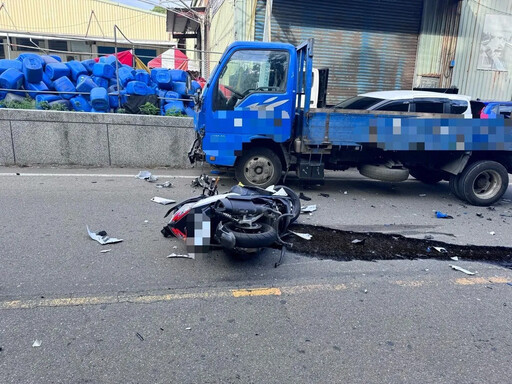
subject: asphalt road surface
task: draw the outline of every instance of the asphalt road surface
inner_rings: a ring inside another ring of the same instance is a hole
[[[278,254],[273,250],[242,263],[218,251],[195,260],[166,258],[169,253],[182,253],[186,248],[179,240],[162,238],[161,232],[167,207],[149,201],[154,195],[179,200],[195,194],[189,183],[199,170],[155,170],[161,181],[171,180],[175,187],[165,190],[133,177],[139,170],[121,169],[48,169],[0,167],[0,383],[503,383],[512,382],[512,312],[512,271],[495,264],[457,260],[402,260],[373,262],[320,260],[311,255],[287,254],[284,264],[274,269]],[[448,193],[448,185],[426,186],[412,180],[394,185],[366,180],[353,173],[338,174],[324,186],[305,190],[291,179],[291,186],[311,197],[319,210],[299,219],[304,223],[354,230],[398,233],[417,238],[430,234],[439,240],[462,244],[512,246],[510,232],[511,190],[493,210],[462,205]],[[94,231],[104,230],[124,242],[103,246],[87,237],[86,224]],[[432,210],[443,210],[455,217],[451,221],[434,218]],[[452,263],[478,273],[472,277],[449,268]],[[224,189],[233,184],[228,176],[221,180]]]

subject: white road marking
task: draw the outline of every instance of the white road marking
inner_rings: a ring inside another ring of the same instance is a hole
[[[0,173],[0,177],[5,176],[31,177],[94,177],[117,178],[134,178],[135,180],[135,175],[123,174],[88,174],[56,173],[4,173]],[[185,175],[155,175],[156,177],[161,178],[172,178],[193,179],[199,176]]]

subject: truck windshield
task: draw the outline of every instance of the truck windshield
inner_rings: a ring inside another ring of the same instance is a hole
[[[289,54],[287,51],[268,50],[239,50],[232,55],[223,69],[216,85],[214,101],[214,110],[229,110],[234,108],[238,101],[255,92],[276,93],[280,93],[286,91],[287,73]]]
[[[334,108],[343,109],[365,110],[369,109],[373,106],[383,101],[383,99],[361,96],[357,96],[348,99],[334,106]]]

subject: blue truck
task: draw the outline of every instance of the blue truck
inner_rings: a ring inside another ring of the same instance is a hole
[[[325,108],[310,108],[313,62],[313,40],[309,40],[296,47],[290,44],[271,42],[235,42],[229,46],[213,71],[201,94],[196,96],[196,114],[194,119],[196,139],[189,153],[190,162],[205,161],[215,166],[234,168],[236,178],[245,185],[264,187],[277,183],[284,172],[295,171],[301,180],[322,181],[325,170],[344,170],[355,167],[362,175],[379,180],[394,182],[406,180],[410,174],[422,182],[431,183],[448,180],[452,193],[462,200],[474,205],[489,206],[499,200],[507,190],[512,166],[512,120],[503,118],[487,119],[466,118],[462,115],[329,109]]]

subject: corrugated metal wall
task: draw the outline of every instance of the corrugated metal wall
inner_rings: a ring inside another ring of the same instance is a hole
[[[210,72],[212,70],[219,60],[226,47],[233,42],[235,38],[234,25],[234,0],[224,0],[221,4],[217,6],[217,9],[210,22],[209,31],[209,41],[208,50],[212,52],[209,55]]]
[[[511,100],[512,94],[512,67],[507,71],[484,70],[478,69],[478,61],[480,53],[480,47],[486,14],[512,16],[512,1],[508,0],[463,0],[462,5],[460,26],[455,58],[455,64],[452,83],[460,88],[460,93],[469,95],[475,98],[501,100]],[[509,27],[512,34],[512,21]]]
[[[370,91],[400,89],[412,89],[423,0],[368,0],[335,2],[327,0],[318,0],[314,2],[303,0],[274,0],[272,14],[272,40],[292,43],[296,45],[308,38],[315,38],[314,59],[314,66],[318,68],[326,67],[330,69],[327,102],[333,104],[351,96]],[[256,36],[261,36],[258,27],[262,23],[256,18]],[[256,16],[262,5],[259,1]]]
[[[414,86],[419,87],[425,87],[429,83],[432,88],[438,87],[445,88],[452,86],[452,70],[450,66],[450,62],[455,59],[455,55],[460,17],[460,12],[461,2],[458,0],[424,0],[423,16],[418,48],[416,64],[416,73]]]
[[[4,30],[24,32],[42,32],[56,34],[85,36],[91,12],[93,9],[102,29],[100,29],[94,18],[89,31],[89,36],[107,37],[113,37],[113,30],[116,23],[129,39],[140,40],[169,41],[170,37],[166,30],[166,16],[164,15],[115,4],[110,2],[98,0],[2,0],[5,8],[0,11],[0,29]]]

